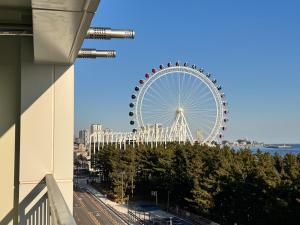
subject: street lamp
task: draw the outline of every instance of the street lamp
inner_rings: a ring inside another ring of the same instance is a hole
[[[167,211],[169,211],[170,197],[169,199],[170,191],[168,191],[167,194]]]
[[[170,221],[169,222],[170,225],[174,224],[172,222],[172,217],[169,217]]]
[[[124,184],[124,180],[123,177],[125,173],[125,171],[122,171],[121,174],[121,185],[122,189],[121,192],[122,190],[121,194],[122,202],[123,204],[124,192],[123,190],[124,186],[123,188]]]

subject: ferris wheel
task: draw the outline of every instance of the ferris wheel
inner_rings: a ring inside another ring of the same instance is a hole
[[[196,141],[200,143],[211,143],[223,137],[223,133],[226,129],[226,124],[228,121],[228,115],[227,102],[221,86],[217,84],[217,80],[212,78],[211,74],[205,73],[203,69],[197,69],[196,65],[189,66],[186,62],[182,65],[177,61],[174,66],[169,62],[166,67],[160,64],[159,69],[153,68],[151,73],[146,73],[144,79],[139,80],[138,85],[134,88],[134,92],[131,97],[130,110],[129,114],[130,118],[130,124],[134,126],[133,132],[138,132],[148,126],[154,125],[165,128],[170,141],[186,139],[193,143]]]

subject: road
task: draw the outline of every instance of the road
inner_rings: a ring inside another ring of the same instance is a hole
[[[75,220],[78,225],[100,225],[98,224],[105,225],[122,225],[126,223],[124,223],[113,215],[107,207],[100,202],[92,195],[85,190],[79,188],[75,190],[73,195],[74,199],[74,216]]]
[[[129,220],[128,216],[119,212],[104,204],[100,199],[100,193],[95,190],[87,185],[86,186],[86,181],[77,186],[79,187],[74,189],[74,216],[75,220],[78,225],[122,225],[133,224]],[[143,212],[151,213],[151,219],[153,224],[170,224],[170,217],[172,217],[172,225],[194,225],[190,222],[163,211],[158,208],[152,208],[147,205],[139,205]],[[144,219],[143,214],[141,218]]]

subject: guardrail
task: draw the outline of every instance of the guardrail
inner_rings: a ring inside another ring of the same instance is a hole
[[[136,222],[141,225],[147,225],[147,223],[143,220],[137,216],[136,215],[136,214],[129,210],[128,209],[128,214],[133,222]]]
[[[65,201],[63,196],[60,191],[60,190],[52,174],[47,174],[45,177],[46,182],[48,199],[49,205],[50,220],[50,224],[55,225],[76,225],[76,223]]]
[[[196,225],[221,225],[213,221],[192,213],[182,209],[170,207],[168,210],[171,213],[185,219],[185,220],[190,221]]]
[[[19,224],[22,225],[34,224],[43,225],[76,225],[75,221],[70,210],[69,209],[52,174],[47,174],[40,182],[33,187],[33,188],[24,198],[19,204]],[[9,224],[9,218],[5,218],[0,224]]]

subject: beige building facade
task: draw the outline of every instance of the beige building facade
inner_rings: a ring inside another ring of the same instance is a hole
[[[47,181],[57,184],[59,191],[55,190],[55,194],[62,195],[63,205],[67,205],[68,211],[73,212],[73,148],[74,114],[74,69],[73,65],[99,3],[99,0],[57,0],[53,1],[37,0],[5,0],[0,2],[0,224],[47,224],[49,209],[47,190],[48,186]],[[45,179],[49,174],[55,179]]]
[[[0,37],[0,49],[5,51],[0,52],[0,125],[1,129],[0,138],[0,149],[1,153],[0,162],[0,220],[10,221],[11,224],[18,212],[16,197],[20,204],[31,192],[44,177],[46,173],[53,174],[61,190],[70,209],[72,209],[73,202],[72,192],[73,194],[73,151],[74,97],[74,73],[73,66],[47,65],[37,65],[33,63],[33,58],[32,43],[29,37],[16,37],[14,38]]]

